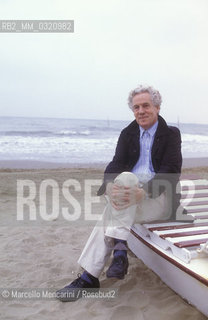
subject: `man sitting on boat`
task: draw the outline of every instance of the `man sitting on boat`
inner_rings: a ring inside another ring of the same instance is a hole
[[[162,99],[160,93],[152,87],[140,85],[129,93],[128,102],[130,108],[133,112],[135,120],[128,125],[121,133],[117,145],[114,158],[107,166],[104,175],[104,182],[97,195],[105,194],[108,201],[103,213],[102,220],[97,223],[90,236],[78,261],[80,265],[85,271],[69,285],[57,291],[57,297],[63,301],[69,301],[76,300],[72,293],[81,288],[100,288],[99,277],[113,250],[113,259],[111,264],[106,273],[107,278],[114,278],[123,279],[128,269],[128,263],[126,243],[131,226],[136,222],[140,222],[151,221],[161,219],[168,219],[173,212],[177,209],[178,201],[175,188],[181,171],[182,160],[181,151],[181,140],[180,131],[175,127],[167,125],[165,121],[159,114]],[[164,181],[168,182],[169,192],[171,200],[167,196],[167,189]]]

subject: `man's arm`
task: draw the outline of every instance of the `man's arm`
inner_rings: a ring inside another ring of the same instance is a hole
[[[104,173],[104,181],[97,194],[98,196],[104,194],[106,189],[106,185],[110,182],[112,182],[118,174],[126,170],[127,168],[126,164],[127,162],[127,157],[128,151],[127,153],[128,147],[128,141],[125,134],[123,129],[120,135],[117,144],[115,152],[113,159],[107,166]]]

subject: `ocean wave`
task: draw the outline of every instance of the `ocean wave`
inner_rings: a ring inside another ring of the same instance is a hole
[[[48,136],[53,134],[52,132],[48,131],[24,131],[18,130],[20,131],[14,130],[16,131],[2,131],[0,132],[0,136],[29,136],[27,137],[32,136]]]
[[[191,134],[182,134],[182,140],[183,142],[187,142],[192,143],[190,142],[197,143],[208,143],[208,137],[207,135]]]
[[[56,132],[55,135],[60,135],[69,136],[73,135],[71,136],[79,135],[77,136],[82,135],[83,135],[87,136],[91,134],[91,131],[89,130],[78,131],[74,130],[61,130],[60,132]]]
[[[46,131],[42,130],[40,131],[2,131],[0,132],[0,136],[7,136],[26,137],[48,137],[69,136],[67,137],[74,136],[88,136],[92,133],[91,132],[90,130],[83,130],[79,131],[73,130],[63,130],[55,132],[51,131]]]
[[[16,130],[0,131],[0,136],[6,136],[31,137],[47,137],[56,136],[54,137],[63,136],[69,137],[72,136],[98,136],[107,134],[112,135],[117,134],[118,136],[121,130],[117,128],[108,127],[102,126],[90,126],[82,127],[82,126],[79,128],[67,128],[59,130],[28,130]]]

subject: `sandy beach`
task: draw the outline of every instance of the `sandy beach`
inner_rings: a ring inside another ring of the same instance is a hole
[[[0,226],[0,266],[1,292],[8,290],[10,297],[0,297],[0,319],[5,320],[40,320],[97,319],[109,319],[167,320],[202,320],[207,318],[191,306],[169,288],[150,270],[129,251],[129,257],[130,267],[127,275],[124,280],[110,280],[105,277],[105,269],[100,279],[102,288],[109,290],[115,290],[117,294],[116,298],[106,299],[81,299],[72,303],[63,303],[57,300],[46,297],[42,298],[16,298],[15,292],[23,290],[37,292],[43,290],[52,292],[71,282],[81,270],[77,264],[77,260],[95,222],[93,219],[84,224],[86,206],[84,194],[86,190],[85,180],[92,181],[91,187],[93,203],[92,208],[92,214],[101,213],[105,204],[104,196],[100,198],[100,202],[96,203],[96,192],[102,179],[104,167],[86,165],[82,168],[63,168],[62,166],[44,165],[29,166],[24,163],[14,164],[16,163],[0,163],[0,204]],[[34,185],[28,184],[29,188],[24,196],[30,195],[36,211],[36,220],[32,221],[26,219],[27,211],[25,211],[23,220],[17,222],[17,203],[21,193],[21,182],[19,182],[19,190],[17,181],[33,181]],[[68,203],[63,195],[64,183],[68,179],[74,188],[73,196],[80,206],[81,213],[80,220],[68,221],[62,216],[63,208],[69,207],[69,212],[75,212],[75,202]],[[207,161],[198,162],[191,160],[184,166],[183,173],[208,173]],[[40,207],[44,208],[44,198],[40,198],[40,191],[47,190],[47,212],[53,211],[52,195],[58,198],[57,216],[48,214],[44,217],[40,213]],[[48,184],[48,188],[44,189],[44,183]],[[75,190],[76,180],[79,186]],[[12,289],[15,296],[11,297]],[[199,162],[201,167],[196,167]]]

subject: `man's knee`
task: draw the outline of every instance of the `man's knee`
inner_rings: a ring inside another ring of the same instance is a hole
[[[130,172],[123,172],[117,176],[114,181],[115,184],[119,186],[123,186],[130,187],[138,186],[139,181],[137,176],[134,174]]]

